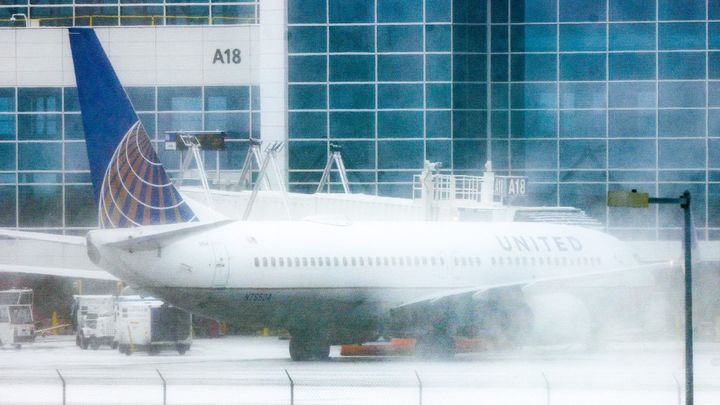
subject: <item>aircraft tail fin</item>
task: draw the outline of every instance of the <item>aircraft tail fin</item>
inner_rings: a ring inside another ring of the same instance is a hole
[[[100,227],[105,228],[118,228],[189,222],[196,219],[192,210],[172,184],[151,144],[150,140],[97,37],[92,28],[69,28],[69,35],[90,167],[94,194],[98,204]]]

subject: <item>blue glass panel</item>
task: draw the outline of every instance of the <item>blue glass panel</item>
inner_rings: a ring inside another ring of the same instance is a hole
[[[609,6],[610,20],[615,21],[641,21],[654,20],[656,15],[656,0],[609,0]]]
[[[158,87],[158,111],[198,111],[202,110],[202,99],[201,95],[202,89],[199,87]]]
[[[714,20],[716,20],[720,19],[720,0],[709,0],[708,3],[708,15],[709,19]]]
[[[64,139],[84,139],[84,129],[82,123],[81,114],[64,114]]]
[[[570,141],[560,141],[560,167],[564,169],[605,169],[606,151],[606,145],[604,140],[574,140]]]
[[[720,139],[708,139],[708,150],[709,154],[708,167],[716,168],[720,168]],[[716,186],[720,187],[720,185]]]
[[[407,108],[423,108],[423,84],[380,84],[378,87],[378,108],[386,109]]]
[[[332,142],[341,146],[343,151],[343,158],[346,168],[350,170],[363,169],[375,169],[375,143],[372,141],[338,141],[336,142]],[[369,181],[374,181],[374,175],[371,174]],[[354,181],[351,177],[350,182]]]
[[[62,186],[38,185],[40,186],[19,186],[18,200],[24,202],[18,206],[19,227],[58,227],[62,226],[62,215],[58,215],[62,210]]]
[[[705,78],[705,54],[701,52],[674,52],[670,53],[659,53],[659,79],[701,79]]]
[[[80,112],[80,106],[78,97],[77,88],[71,87],[73,88],[63,88],[63,98],[64,108],[63,106],[65,112]]]
[[[329,17],[330,23],[350,23],[357,22],[364,23],[369,23],[374,21],[374,13],[375,5],[373,1],[363,0],[329,0]]]
[[[330,85],[330,108],[337,109],[375,109],[375,89],[374,85],[358,84],[349,84],[345,85]]]
[[[31,10],[30,18],[43,20],[42,26],[73,26],[73,13],[74,7],[33,7]]]
[[[560,111],[560,137],[604,137],[606,130],[606,120],[605,111],[589,111],[584,110],[580,111]]]
[[[557,146],[556,141],[552,140],[513,140],[511,143],[511,158],[513,169],[554,169],[557,165]]]
[[[321,112],[288,112],[288,137],[292,139],[305,138],[323,138],[327,136],[327,113]]]
[[[606,46],[606,24],[564,24],[560,26],[560,51],[598,51],[605,50]]]
[[[606,104],[606,87],[605,83],[561,83],[560,88],[560,104],[561,108],[605,108]]]
[[[557,85],[550,83],[513,83],[511,86],[511,98],[512,108],[525,109],[557,108]]]
[[[455,25],[452,32],[453,36],[453,48],[454,52],[486,52],[486,25]]]
[[[145,126],[146,131],[151,139],[155,139],[157,126],[156,121],[156,115],[153,113],[139,113],[138,116],[141,122]],[[84,133],[79,116],[77,116],[79,125],[79,130],[75,129],[71,132],[76,139],[84,139]],[[68,133],[68,115],[66,115],[65,127],[66,133],[66,138]],[[163,136],[164,139],[164,133]]]
[[[483,83],[458,83],[453,85],[453,106],[457,109],[485,109],[487,100],[486,97],[486,85]]]
[[[61,111],[62,107],[61,96],[61,88],[18,88],[18,111],[23,112],[36,112]]]
[[[378,114],[378,138],[409,137],[421,137],[423,129],[423,113],[416,111],[380,111]]]
[[[453,119],[453,138],[473,138],[484,137],[486,134],[486,114],[479,114],[475,111],[465,111],[459,110],[454,112],[452,119]]]
[[[426,136],[436,138],[449,138],[451,135],[451,111],[426,111]]]
[[[634,110],[630,111],[609,111],[609,126],[608,131],[610,137],[654,137],[656,132],[655,127],[656,116],[654,110]]]
[[[650,80],[655,79],[656,65],[656,61],[655,54],[647,53],[611,53],[609,56],[609,80]]]
[[[511,116],[511,136],[515,138],[534,137],[556,137],[556,125],[557,121],[556,112],[552,111],[512,111]]]
[[[155,87],[130,87],[125,89],[136,111],[156,111],[155,94]],[[66,111],[68,111],[67,104],[67,92],[66,95]],[[79,111],[79,103],[76,110]]]
[[[493,111],[491,114],[491,134],[493,138],[509,138],[509,121],[510,111]]]
[[[453,0],[453,22],[458,23],[484,23],[486,20],[486,0]]]
[[[720,52],[708,52],[708,77],[711,79],[720,79]]]
[[[509,34],[507,26],[502,25],[500,26],[491,26],[491,52],[509,52]]]
[[[160,25],[165,24],[163,15],[164,13],[163,6],[125,6],[120,8],[120,25],[126,26],[139,25]]]
[[[330,26],[330,52],[373,52],[374,48],[375,36],[373,26]]]
[[[42,114],[38,115],[18,114],[18,140],[57,140],[61,139],[62,133],[62,114]]]
[[[158,116],[158,134],[160,138],[164,138],[166,131],[192,130],[202,130],[202,113],[160,113]]]
[[[15,135],[16,129],[16,116],[13,114],[0,114],[0,140],[13,140],[17,137]]]
[[[604,54],[566,54],[560,56],[560,79],[568,81],[589,80],[605,80],[606,73],[605,69],[606,59]]]
[[[89,170],[86,144],[83,142],[69,142],[64,144],[65,148],[65,170],[76,170],[78,171]]]
[[[579,208],[583,210],[590,216],[602,222],[605,222],[606,213],[605,198],[607,193],[605,184],[562,184],[560,187],[560,205],[565,206],[571,206]],[[600,172],[601,178],[604,181],[604,172]]]
[[[378,79],[381,81],[422,81],[423,75],[423,59],[421,55],[378,55]],[[374,72],[374,66],[371,67]]]
[[[261,137],[261,117],[260,113],[254,112],[252,113],[251,114],[251,135],[253,138],[260,139]]]
[[[451,108],[451,90],[450,84],[426,84],[426,104],[427,108]]]
[[[20,143],[18,146],[18,154],[19,152],[18,162],[19,170],[62,170],[62,143]]]
[[[704,20],[706,15],[706,0],[658,0],[659,7],[658,16],[660,20]]]
[[[660,167],[668,169],[683,168],[697,168],[704,169],[705,165],[705,141],[696,139],[682,140],[660,140],[658,144],[659,150],[659,155],[658,162]]]
[[[516,23],[521,22],[553,22],[557,21],[557,0],[527,0],[523,1],[511,1],[511,21]]]
[[[705,107],[705,83],[701,82],[659,82],[659,107]]]
[[[709,41],[708,46],[711,49],[720,49],[720,23],[715,22],[708,24],[708,37]]]
[[[421,52],[423,49],[423,26],[419,25],[381,25],[377,27],[377,40],[378,52]]]
[[[450,25],[426,25],[425,29],[426,35],[426,51],[450,51],[451,46]]]
[[[0,112],[15,112],[15,88],[0,88]]]
[[[455,170],[472,169],[482,169],[486,161],[486,147],[484,141],[476,140],[455,140],[452,142],[453,148],[453,167]]]
[[[688,137],[692,136],[701,137],[705,135],[705,110],[658,110],[658,135],[670,137]]]
[[[627,24],[610,24],[609,39],[609,50],[655,50],[655,24],[637,23],[629,23]]]
[[[509,108],[509,86],[505,84],[492,84],[491,86],[492,96],[491,100],[492,104],[492,108],[499,109],[504,109]]]
[[[371,112],[330,112],[330,138],[375,138],[375,114]]]
[[[426,81],[449,81],[451,77],[451,60],[449,54],[428,54],[426,57]]]
[[[98,223],[98,211],[95,207],[92,186],[88,185],[70,185],[65,187],[65,225],[75,227],[96,227]]]
[[[167,25],[207,25],[209,22],[209,10],[207,6],[172,6],[166,5],[166,15],[165,19]]]
[[[299,23],[326,23],[326,0],[288,0],[288,24]]]
[[[431,22],[451,22],[451,0],[425,0],[426,16],[425,14],[426,21]]]
[[[209,113],[205,114],[205,130],[218,130],[223,131],[227,134],[229,139],[247,139],[250,135],[250,113],[243,113],[235,112],[233,113]]]
[[[606,6],[605,2],[594,0],[560,0],[559,13],[560,11],[560,21],[576,22],[585,21],[606,21]]]
[[[705,44],[706,28],[704,23],[660,23],[658,29],[658,45],[660,50],[674,50],[697,49],[705,49]]]
[[[710,81],[708,84],[708,105],[712,107],[720,107],[720,82],[716,82]]]
[[[334,55],[330,57],[330,81],[373,81],[375,69],[375,56],[347,55]]]
[[[508,81],[508,75],[509,71],[508,62],[508,55],[491,55],[491,82],[501,82]]]
[[[290,141],[288,145],[289,167],[291,170],[296,169],[317,169],[322,170],[326,163],[327,157],[327,142],[323,141],[320,142],[314,141],[309,142],[305,141]],[[317,187],[316,183],[313,187]]]
[[[520,55],[512,55],[511,77],[513,81],[556,81],[557,72],[557,64],[556,55],[552,54],[522,54]]]
[[[323,82],[327,80],[326,61],[326,56],[288,56],[288,82]]]
[[[251,88],[251,110],[260,110],[260,90],[259,86],[250,86]]]
[[[486,81],[486,73],[487,65],[485,61],[485,55],[471,54],[457,54],[453,56],[453,77],[455,81]]]
[[[656,105],[656,84],[653,82],[624,82],[620,83],[609,83],[609,108],[654,108]]]
[[[16,190],[14,185],[12,186],[4,186],[0,187],[0,206],[4,207],[4,209],[0,211],[0,226],[7,227],[16,227]]]
[[[624,139],[616,140],[611,139],[608,142],[609,167],[614,168],[636,169],[649,168],[654,169],[656,163],[655,140]]]
[[[422,167],[422,163],[424,158],[424,149],[422,141],[378,141],[378,169],[413,169]]]
[[[211,111],[244,110],[249,110],[249,87],[245,86],[210,86],[205,88],[205,110]]]
[[[211,6],[212,16],[211,24],[218,25],[229,24],[252,24],[257,23],[257,18],[255,5],[251,4],[249,5],[215,5]]]
[[[451,162],[451,141],[427,141],[425,149],[426,153],[426,159],[432,162],[441,162],[443,167],[450,167]]]
[[[377,4],[378,22],[421,22],[423,19],[423,0],[377,0]]]
[[[720,110],[714,109],[709,109],[708,112],[708,136],[720,137]]]
[[[323,26],[288,26],[288,53],[301,53],[326,52],[326,28]]]
[[[16,170],[16,143],[0,143],[0,171],[12,171]]]
[[[491,23],[504,23],[509,21],[509,0],[491,0]]]
[[[515,25],[511,26],[511,48],[513,52],[551,52],[556,50],[557,42],[557,30],[556,25]]]

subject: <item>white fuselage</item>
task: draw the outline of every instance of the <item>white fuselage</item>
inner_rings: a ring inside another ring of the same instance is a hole
[[[596,230],[571,226],[531,223],[460,223],[456,222],[374,223],[357,223],[350,225],[332,225],[308,222],[232,222],[217,228],[196,232],[164,242],[161,248],[151,247],[123,250],[105,244],[191,226],[179,225],[92,231],[88,239],[90,244],[98,248],[101,258],[100,265],[119,278],[137,287],[150,291],[173,304],[209,316],[221,319],[229,317],[255,324],[308,301],[372,303],[377,310],[385,310],[401,303],[444,290],[513,284],[587,273],[597,273],[638,264],[632,254],[619,240]]]

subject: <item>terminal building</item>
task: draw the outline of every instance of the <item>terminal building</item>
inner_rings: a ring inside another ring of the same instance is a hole
[[[207,169],[240,170],[248,148],[248,136],[287,143],[279,162],[291,191],[314,192],[333,144],[342,145],[351,191],[376,195],[410,197],[413,177],[427,160],[442,163],[444,173],[479,175],[488,159],[498,175],[527,175],[530,186],[526,205],[580,207],[619,237],[650,240],[674,239],[680,235],[681,209],[666,207],[637,211],[631,216],[606,209],[606,191],[637,189],[655,196],[679,196],[686,188],[692,192],[694,221],[699,239],[720,240],[720,0],[222,0],[3,0],[0,11],[0,226],[79,234],[97,225],[66,26],[93,26],[170,173],[179,172],[180,152],[165,150],[163,141],[167,130],[222,130],[228,134],[227,151],[204,152]]]

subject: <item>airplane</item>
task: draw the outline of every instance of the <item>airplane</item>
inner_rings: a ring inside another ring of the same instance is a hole
[[[446,358],[454,355],[456,336],[477,336],[488,330],[499,330],[512,341],[520,341],[533,327],[533,313],[543,308],[532,307],[527,295],[539,291],[562,291],[574,284],[630,274],[646,274],[669,267],[668,263],[641,263],[623,242],[598,230],[573,226],[535,223],[407,222],[347,222],[343,220],[266,222],[247,222],[224,219],[209,208],[182,198],[169,178],[152,147],[147,134],[92,28],[69,28],[69,34],[100,228],[89,232],[84,240],[71,236],[66,243],[86,245],[89,258],[100,267],[131,286],[190,312],[248,327],[281,327],[290,333],[289,353],[292,360],[327,360],[331,345],[369,342],[383,336],[416,338],[418,351],[425,356]],[[47,240],[47,236],[7,230],[6,235]],[[52,235],[51,240],[60,241],[64,236]]]

